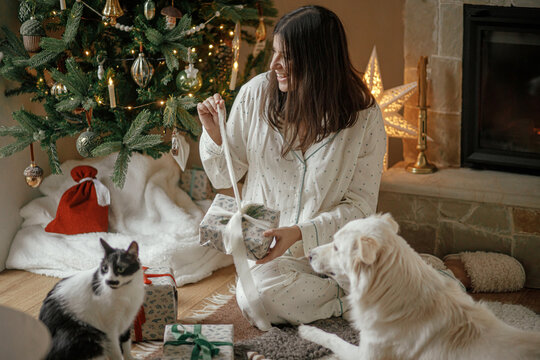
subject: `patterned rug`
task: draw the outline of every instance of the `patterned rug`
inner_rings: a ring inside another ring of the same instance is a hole
[[[206,300],[206,306],[192,315],[187,323],[216,324],[234,324],[234,341],[235,359],[240,360],[291,359],[314,359],[325,360],[336,359],[329,350],[299,337],[297,333],[297,327],[288,325],[274,327],[269,331],[265,333],[250,325],[248,321],[243,317],[234,297],[234,288],[229,288],[230,292],[226,294],[217,294]],[[521,305],[504,304],[499,302],[486,302],[489,308],[501,319],[508,324],[525,330],[540,331],[540,315]],[[359,334],[344,320],[340,318],[332,318],[317,321],[311,324],[328,332],[334,333],[351,343],[359,344]],[[162,356],[162,342],[145,342],[138,343],[132,354],[136,359],[151,360],[160,360]]]

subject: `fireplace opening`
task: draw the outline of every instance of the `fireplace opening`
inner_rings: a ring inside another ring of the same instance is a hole
[[[540,9],[484,6],[465,4],[464,9],[462,132],[461,156],[462,166],[517,172],[540,175]]]

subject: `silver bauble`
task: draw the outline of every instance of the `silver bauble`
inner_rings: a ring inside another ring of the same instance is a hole
[[[80,155],[84,157],[92,157],[92,151],[99,143],[99,135],[94,132],[90,129],[87,129],[85,132],[81,133],[76,142],[76,147]]]
[[[153,76],[154,70],[153,66],[150,63],[145,57],[144,53],[140,52],[137,58],[134,62],[131,68],[131,73],[134,80],[139,86],[143,88],[147,86]]]

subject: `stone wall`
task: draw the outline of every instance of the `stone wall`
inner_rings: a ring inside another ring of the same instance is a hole
[[[434,141],[428,143],[427,158],[439,167],[460,167],[460,161],[462,64],[463,12],[463,4],[474,4],[500,6],[540,7],[540,0],[406,0],[404,10],[404,83],[417,81],[417,64],[420,56],[428,56],[428,85],[427,102],[429,107],[427,119],[428,134]],[[417,125],[418,120],[417,99],[415,94],[405,105],[404,116],[412,124]],[[416,141],[403,139],[404,162],[414,162],[417,156]]]

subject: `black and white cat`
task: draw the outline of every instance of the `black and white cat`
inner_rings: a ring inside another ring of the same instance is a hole
[[[111,359],[109,360],[132,359],[131,353],[130,328],[143,302],[144,294],[143,272],[138,257],[138,245],[134,240],[126,250],[112,248],[105,240],[100,239],[105,255],[99,267],[79,273],[58,282],[45,299],[41,308],[39,318],[48,327],[52,337],[52,346],[47,359]]]

